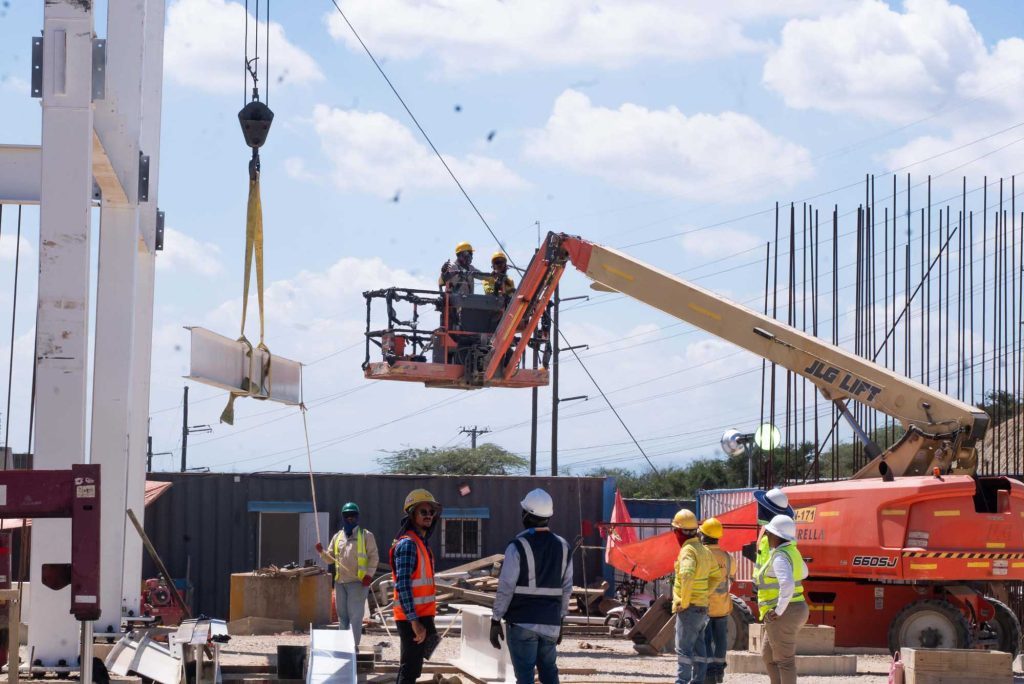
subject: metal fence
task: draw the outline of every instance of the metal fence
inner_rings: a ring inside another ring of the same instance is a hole
[[[719,516],[755,501],[752,493],[758,490],[754,488],[743,488],[741,489],[706,490],[699,490],[697,497],[697,515],[702,519]],[[753,563],[742,556],[741,552],[731,552],[737,580],[748,581],[752,579],[753,571]]]

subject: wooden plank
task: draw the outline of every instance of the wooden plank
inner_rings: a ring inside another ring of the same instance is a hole
[[[495,554],[490,556],[451,568],[434,576],[438,578],[445,578],[469,573],[499,564],[500,565],[504,558],[504,554]]]

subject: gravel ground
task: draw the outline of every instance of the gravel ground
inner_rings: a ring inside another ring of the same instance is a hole
[[[629,640],[591,637],[568,637],[559,648],[559,664],[561,668],[595,668],[600,674],[594,675],[562,675],[562,683],[587,682],[652,684],[673,682],[675,671],[675,656],[644,657],[636,655]],[[309,635],[294,633],[259,637],[237,636],[222,650],[223,662],[253,664],[263,662],[268,655],[276,655],[276,645],[303,645],[309,642]],[[858,674],[854,676],[809,676],[800,678],[801,684],[885,684],[888,680],[889,657],[876,655],[859,655],[858,660]],[[397,664],[399,651],[397,636],[389,637],[383,633],[365,634],[362,641],[363,647],[381,645],[383,662],[387,664]],[[457,635],[450,635],[441,642],[432,662],[449,662],[458,656],[459,640]],[[749,674],[727,674],[725,681],[731,684],[768,684],[768,676]],[[1024,684],[1024,675],[1014,677],[1015,684]],[[430,680],[425,676],[421,682]]]

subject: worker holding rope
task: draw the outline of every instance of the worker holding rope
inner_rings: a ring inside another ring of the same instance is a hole
[[[326,549],[318,542],[315,547],[324,562],[335,566],[335,603],[340,629],[351,629],[357,649],[362,635],[362,626],[368,591],[379,561],[377,545],[373,534],[360,525],[360,512],[357,503],[348,502],[341,508],[342,528],[333,536]]]

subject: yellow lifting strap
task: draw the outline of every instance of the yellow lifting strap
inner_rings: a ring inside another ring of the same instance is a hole
[[[263,242],[263,222],[260,192],[258,156],[254,156],[254,163],[250,167],[250,178],[247,211],[244,277],[240,340],[247,347],[246,355],[249,361],[249,371],[247,377],[243,379],[242,391],[230,393],[227,405],[220,416],[221,422],[233,425],[234,415],[234,402],[237,397],[250,397],[263,400],[269,397],[271,384],[270,352],[264,341],[265,328],[264,313]],[[255,349],[245,334],[250,281],[254,258],[255,264],[260,333],[259,342]],[[256,376],[254,364],[258,362],[259,357],[258,350],[266,352],[266,364],[261,373],[263,380],[262,386],[257,386],[249,380]]]

